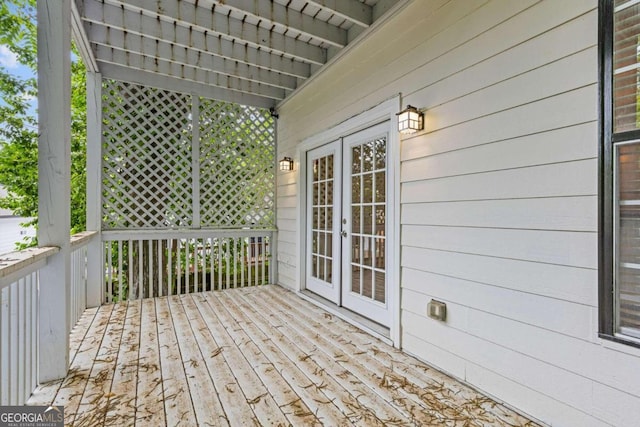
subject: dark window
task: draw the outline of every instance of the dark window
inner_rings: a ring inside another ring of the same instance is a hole
[[[600,0],[600,45],[601,137],[602,143],[600,159],[601,180],[600,185],[600,301],[600,333],[602,337],[640,346],[640,3],[635,0]]]

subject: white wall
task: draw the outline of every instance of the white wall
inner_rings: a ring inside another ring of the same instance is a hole
[[[401,92],[404,104],[426,108],[426,130],[401,142],[401,171],[402,347],[407,351],[550,425],[573,426],[607,425],[630,426],[640,422],[640,350],[600,340],[597,336],[597,187],[598,177],[597,0],[429,0],[415,0],[366,40],[280,108],[278,157],[293,155],[299,142]],[[279,283],[292,289],[296,283],[296,173],[280,174],[278,179]],[[445,324],[426,317],[426,304],[432,297],[447,302],[449,318]]]
[[[0,216],[0,255],[8,252],[12,252],[16,250],[16,243],[23,242],[26,237],[35,237],[36,231],[34,227],[23,228],[20,224],[27,222],[29,218],[16,217],[12,216]]]

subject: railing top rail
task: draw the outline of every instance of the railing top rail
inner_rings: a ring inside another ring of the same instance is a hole
[[[173,239],[204,238],[213,238],[217,237],[221,238],[234,237],[252,237],[265,236],[275,232],[275,229],[165,229],[161,230],[129,230],[107,231],[102,231],[102,241],[108,241],[131,240],[150,240]]]
[[[25,275],[35,269],[37,264],[44,261],[50,256],[60,251],[58,247],[39,247],[37,248],[29,248],[24,250],[7,253],[0,256],[0,289],[6,286],[19,276]]]
[[[73,250],[86,245],[96,236],[100,233],[97,231],[85,231],[83,232],[77,233],[71,236],[70,240],[70,244],[71,250]]]

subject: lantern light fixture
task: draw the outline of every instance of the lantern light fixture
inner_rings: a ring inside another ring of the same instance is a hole
[[[424,119],[424,114],[414,107],[408,104],[405,109],[396,114],[398,117],[398,131],[403,134],[411,134],[423,129]]]
[[[292,158],[290,157],[284,157],[283,159],[279,161],[279,167],[281,171],[292,171],[293,169],[294,162]]]

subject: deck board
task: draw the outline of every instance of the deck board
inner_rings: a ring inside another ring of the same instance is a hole
[[[43,385],[36,390],[29,404],[61,404],[65,406],[66,425],[101,425],[171,426],[178,425],[291,425],[298,426],[321,425],[411,425],[532,426],[536,424],[483,395],[335,317],[320,308],[277,286],[264,286],[150,299],[105,306],[84,313],[72,335],[70,375],[65,380]]]
[[[176,425],[196,425],[196,415],[189,393],[189,388],[184,367],[186,361],[180,351],[168,302],[168,297],[155,298],[156,307],[161,366],[163,382],[164,406],[167,424],[171,426]]]
[[[188,320],[184,313],[182,301],[180,298],[167,298],[176,332],[177,341],[182,359],[183,368],[191,398],[196,418],[197,424],[216,426],[245,424],[251,417],[242,417],[243,413],[236,419],[229,415],[237,413],[234,407],[223,408],[219,397],[225,392],[235,392],[230,384],[214,384],[208,369],[207,361],[201,352]]]
[[[150,299],[142,300],[141,313],[140,340],[140,348],[137,383],[136,413],[135,425],[152,427],[166,425],[164,406],[164,398],[162,384],[162,372],[160,368],[160,354],[156,321],[156,314],[154,300]]]
[[[216,311],[209,305],[205,295],[194,296],[195,302],[205,318],[213,334],[220,338],[220,353],[236,351],[244,356],[252,370],[262,383],[269,386],[267,390],[292,425],[306,425],[310,426],[320,424],[315,416],[295,392],[265,355],[261,348],[247,336],[239,326],[232,327],[232,318],[223,310]],[[235,374],[242,376],[249,374]]]

